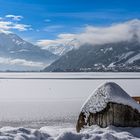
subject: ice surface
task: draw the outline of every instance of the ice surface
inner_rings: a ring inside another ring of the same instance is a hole
[[[38,129],[32,129],[20,127],[19,128],[9,127],[4,127],[0,129],[0,140],[131,140],[129,139],[138,140],[140,139],[140,128],[126,128],[116,127],[110,126],[106,128],[101,128],[98,126],[92,126],[81,131],[83,132],[79,133],[76,133],[74,129],[70,128],[71,129],[59,129],[59,132],[58,129],[50,130],[50,128],[46,127],[41,128],[37,130]]]
[[[77,117],[79,113],[82,103],[88,98],[95,88],[96,88],[101,84],[105,82],[114,82],[120,85],[124,89],[132,96],[139,96],[140,86],[140,80],[136,79],[130,79],[133,78],[140,78],[140,73],[112,73],[107,73],[0,73],[0,112],[1,110],[0,117],[0,121],[4,121],[11,120],[9,121],[20,120],[32,120],[34,121],[48,118],[57,117],[58,118],[70,115]],[[80,78],[96,78],[92,80],[85,79],[81,80],[70,80],[64,78]],[[108,77],[113,78],[115,77],[120,78],[118,77],[131,78],[129,79],[105,79]],[[58,79],[53,79],[49,80],[44,78],[63,78],[66,80]],[[106,78],[104,79],[95,79],[98,78]],[[2,127],[1,123],[0,124]]]
[[[90,112],[93,113],[99,112],[104,109],[107,105],[107,103],[111,102],[116,103],[122,104],[130,106],[135,109],[137,109],[140,113],[140,105],[127,94],[120,86],[113,82],[108,82],[102,85],[93,92],[93,93],[84,104],[82,108],[82,112],[85,112],[86,114]]]

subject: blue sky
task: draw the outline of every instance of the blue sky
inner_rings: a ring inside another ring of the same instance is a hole
[[[37,40],[46,39],[55,39],[59,34],[74,33],[81,33],[85,26],[89,25],[93,26],[107,26],[114,23],[117,23],[137,18],[138,20],[140,17],[140,12],[139,8],[140,4],[140,0],[0,0],[0,21],[2,25],[4,21],[5,22],[11,22],[12,26],[7,29],[19,35],[23,38],[30,41],[35,43]],[[0,28],[4,28],[3,26],[0,25]],[[15,15],[13,18],[11,15]],[[10,27],[9,23],[7,23]],[[5,16],[9,15],[11,16]]]

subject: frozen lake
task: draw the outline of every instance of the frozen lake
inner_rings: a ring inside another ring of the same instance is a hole
[[[74,124],[77,118],[80,108],[83,103],[92,92],[101,84],[105,82],[113,81],[120,85],[127,92],[132,96],[140,96],[140,73],[0,73],[0,108],[1,112],[0,115],[1,126],[6,125],[10,122],[11,125],[24,125],[32,127],[37,127],[47,125],[54,125],[57,123],[69,123]]]

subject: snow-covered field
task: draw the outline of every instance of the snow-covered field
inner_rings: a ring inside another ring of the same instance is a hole
[[[98,140],[119,140],[140,139],[140,128],[116,128],[111,126],[107,128],[102,129],[97,126],[84,130],[79,135],[75,131],[75,127],[76,121],[82,105],[91,93],[101,84],[105,82],[115,82],[121,86],[131,96],[136,96],[140,95],[140,74],[138,73],[101,73],[53,73],[50,74],[46,73],[0,73],[0,139],[36,139],[49,140],[53,139],[58,140]]]

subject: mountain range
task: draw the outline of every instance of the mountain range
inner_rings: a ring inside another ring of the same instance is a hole
[[[59,57],[47,50],[43,50],[38,46],[32,44],[20,38],[18,35],[11,33],[5,34],[7,33],[0,33],[0,70],[35,70],[39,70],[51,63]]]
[[[140,43],[138,38],[135,34],[134,36],[131,40],[127,41],[123,41],[98,45],[85,44],[78,48],[79,49],[74,49],[68,52],[62,56],[57,60],[43,70],[43,71],[52,72],[94,72],[99,71],[103,72],[104,71],[120,72],[126,71],[124,72],[131,71],[140,71]]]
[[[49,46],[48,48],[44,49],[38,46],[32,44],[24,40],[17,35],[12,33],[0,33],[0,70],[3,71],[9,70],[12,71],[34,71],[55,72],[99,72],[110,71],[114,72],[140,71],[140,43],[139,39],[136,35],[130,40],[111,43],[107,43],[98,45],[88,44],[84,44],[77,48],[74,46],[69,45],[75,43],[68,43],[64,45],[59,44],[58,46]],[[75,42],[77,40],[71,40]]]

